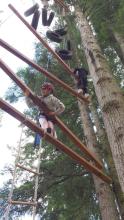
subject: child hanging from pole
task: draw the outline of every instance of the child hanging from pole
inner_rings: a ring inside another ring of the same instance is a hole
[[[88,71],[86,69],[82,68],[75,68],[73,74],[74,72],[74,76],[77,82],[77,86],[78,92],[79,93],[83,94],[86,98],[89,98],[88,90],[87,87],[88,83],[87,79]]]
[[[54,128],[54,124],[52,118],[52,116],[56,115],[60,115],[65,109],[65,107],[63,103],[57,98],[53,95],[54,89],[53,85],[51,83],[47,82],[41,86],[41,96],[38,97],[42,100],[40,101],[45,104],[48,108],[50,110],[49,115],[45,115],[47,114],[41,109],[40,110],[38,118],[39,122],[40,125],[42,129],[46,132],[50,133],[53,137],[57,138],[57,136]],[[32,100],[27,97],[26,100],[27,105],[30,107],[33,105]]]

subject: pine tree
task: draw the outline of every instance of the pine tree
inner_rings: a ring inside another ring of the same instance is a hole
[[[75,12],[76,16],[76,20],[81,33],[82,41],[90,72],[93,82],[95,89],[96,94],[101,108],[104,122],[112,152],[113,157],[117,171],[119,179],[123,191],[124,193],[124,187],[123,183],[124,183],[123,179],[124,175],[123,171],[124,161],[123,155],[124,151],[123,144],[124,132],[123,127],[124,129],[124,123],[123,119],[124,115],[124,110],[123,97],[121,92],[115,81],[112,76],[110,69],[108,67],[105,59],[101,52],[100,48],[94,36],[90,26],[85,16],[81,10],[79,9],[81,8],[76,8]],[[115,119],[116,116],[116,121]]]

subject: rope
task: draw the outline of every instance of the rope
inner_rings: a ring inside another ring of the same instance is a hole
[[[13,195],[14,185],[16,177],[17,166],[16,165],[20,158],[21,146],[22,138],[23,130],[24,126],[22,126],[20,137],[19,144],[18,143],[17,153],[18,151],[15,161],[15,165],[13,175],[12,185],[11,188],[8,198],[8,203],[9,203],[7,207],[7,210],[5,214],[5,218],[4,216],[3,219],[8,220],[9,220],[9,214],[11,206],[10,200],[11,201]]]
[[[16,166],[18,163],[20,158],[21,148],[22,137],[23,131],[24,126],[22,126],[21,135],[20,133],[20,138],[17,151],[18,152],[15,160],[15,165],[14,169],[13,176],[12,184],[10,192],[8,196],[8,203],[9,203],[7,207],[6,208],[5,214],[3,218],[3,220],[9,220],[9,214],[11,206],[11,202],[13,194],[14,189],[14,185],[16,177],[17,166]],[[38,186],[39,176],[37,174],[35,181],[34,194],[34,198],[33,200],[35,204],[37,201],[37,196]],[[40,145],[38,153],[38,161],[37,170],[36,170],[38,174],[40,169],[41,152],[42,144],[42,139],[40,142]],[[33,220],[35,220],[36,212],[36,206],[34,206],[33,209]]]
[[[38,186],[39,176],[37,175],[35,180],[35,184],[34,197],[34,201],[36,204],[37,200],[37,196]],[[38,153],[38,162],[37,169],[37,173],[39,173],[40,167],[41,153],[42,143],[42,139],[40,142],[40,145]],[[33,209],[33,220],[35,220],[36,212],[36,206],[34,206]]]

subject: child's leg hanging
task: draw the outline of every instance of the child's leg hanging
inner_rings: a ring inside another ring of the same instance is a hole
[[[51,130],[51,135],[55,138],[57,138],[57,136],[54,126],[53,122],[49,120],[48,123],[48,128],[52,129]]]
[[[40,115],[39,120],[40,125],[43,130],[46,131],[47,131],[48,126],[48,122],[45,116],[44,115]]]

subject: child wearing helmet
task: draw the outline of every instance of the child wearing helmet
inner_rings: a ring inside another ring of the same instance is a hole
[[[39,123],[42,129],[47,132],[51,134],[53,137],[57,138],[57,136],[54,128],[54,124],[50,116],[59,115],[65,110],[65,107],[63,103],[57,98],[53,95],[54,88],[52,84],[48,82],[45,82],[41,87],[41,96],[38,97],[41,99],[41,100],[48,108],[50,110],[49,115],[45,115],[47,114],[41,109],[40,108],[39,118],[38,116],[39,122]],[[31,108],[31,103],[29,99],[29,97],[26,101],[29,107],[30,106]]]
[[[78,93],[82,93],[85,97],[89,98],[89,96],[87,87],[88,83],[87,79],[88,71],[86,69],[82,68],[75,68],[74,71],[74,75],[77,82],[77,85]]]

